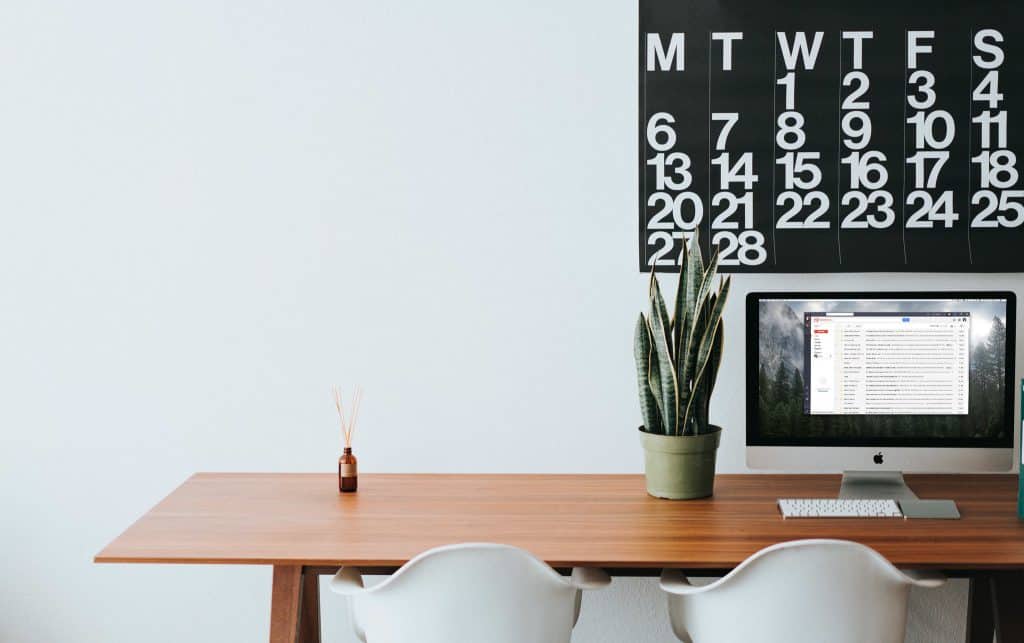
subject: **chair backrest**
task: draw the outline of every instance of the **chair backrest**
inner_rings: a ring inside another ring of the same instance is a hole
[[[804,540],[775,545],[756,553],[724,578],[704,587],[689,587],[684,577],[662,585],[669,592],[669,609],[674,631],[681,640],[694,643],[737,643],[751,641],[762,643],[898,643],[904,642],[908,593],[911,585],[938,586],[943,580],[918,580],[901,572],[874,550],[853,542],[833,540]]]
[[[375,643],[569,643],[577,612],[579,590],[547,565],[527,552],[510,546],[472,543],[440,547],[417,556],[384,582],[351,597],[353,616],[368,642]]]

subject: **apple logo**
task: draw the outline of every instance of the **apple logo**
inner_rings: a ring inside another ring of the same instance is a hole
[[[873,462],[876,464],[883,464],[883,455],[880,451],[873,456]]]

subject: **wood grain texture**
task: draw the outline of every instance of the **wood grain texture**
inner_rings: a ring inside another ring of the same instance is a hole
[[[303,568],[302,575],[302,589],[300,603],[300,613],[298,643],[321,643],[319,575],[312,571],[312,568]]]
[[[301,617],[302,571],[301,566],[275,566],[273,570],[273,576],[271,598],[271,618],[269,639],[270,643],[296,643],[299,632],[299,622]]]
[[[869,519],[782,520],[774,503],[778,497],[836,497],[840,476],[752,475],[719,475],[714,498],[690,501],[663,501],[646,496],[641,475],[363,474],[357,494],[338,494],[335,474],[206,474],[194,475],[99,553],[96,562],[255,564],[328,566],[352,565],[393,569],[431,546],[479,540],[523,546],[555,567],[586,565],[639,570],[652,568],[729,569],[767,545],[796,538],[848,538],[873,547],[897,565],[951,570],[1024,569],[1024,526],[1016,516],[1017,476],[907,476],[908,482],[921,498],[952,498],[958,502],[962,521]]]

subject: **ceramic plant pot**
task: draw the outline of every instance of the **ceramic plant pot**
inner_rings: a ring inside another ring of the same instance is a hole
[[[717,454],[722,428],[712,424],[712,432],[694,436],[671,436],[647,433],[640,426],[640,437],[644,449],[646,486],[649,494],[656,497],[670,499],[693,499],[711,496],[713,492]]]

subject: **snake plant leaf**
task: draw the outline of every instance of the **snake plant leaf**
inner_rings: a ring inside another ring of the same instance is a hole
[[[707,417],[704,413],[705,405],[700,402],[709,398],[706,377],[701,377],[695,384],[693,398],[695,401],[687,421],[687,430],[689,435],[700,435],[708,432],[708,422]]]
[[[722,281],[720,289],[716,297],[715,305],[710,314],[707,326],[699,343],[696,362],[696,368],[693,383],[694,391],[702,383],[702,379],[706,377],[708,364],[715,341],[715,337],[721,326],[721,317],[731,284],[731,279],[727,278]],[[701,404],[705,403],[704,397],[697,395],[691,395],[683,415],[683,426],[689,428],[691,420],[691,415],[694,411],[694,401],[701,397]],[[710,396],[710,388],[708,388],[706,397]]]
[[[680,291],[682,295],[681,303],[677,295],[677,310],[681,307],[683,311],[683,324],[677,320],[678,332],[675,338],[677,347],[676,360],[676,369],[680,382],[680,406],[685,407],[689,398],[695,352],[694,326],[701,304],[698,297],[703,277],[705,271],[700,249],[698,236],[696,232],[691,240],[684,273],[681,277]]]
[[[716,275],[719,261],[719,252],[717,246],[709,261],[706,268],[701,277],[701,281],[697,295],[697,301],[701,302],[705,301],[713,289],[713,282]],[[700,320],[705,323],[709,320],[704,315]]]
[[[708,366],[709,373],[705,380],[709,391],[714,389],[720,369],[724,345],[725,325],[721,321],[718,330],[716,334]],[[705,417],[709,416],[710,406],[710,394],[705,399],[705,406],[704,413]]]
[[[719,321],[719,330],[715,336],[715,341],[713,346],[709,364],[711,368],[708,381],[709,391],[714,389],[720,369],[724,348],[725,326],[723,321]],[[725,301],[724,300],[728,293],[728,284],[732,278],[722,279],[716,299]],[[706,402],[710,407],[710,394]]]
[[[724,342],[724,323],[720,321],[718,329],[714,336],[708,363],[709,374],[708,381],[712,389],[716,382],[721,361]]]
[[[657,280],[653,278],[650,293],[650,303],[651,307],[650,316],[653,330],[654,317],[658,317],[664,326],[665,330],[666,342],[671,336],[671,319],[668,312],[667,306],[663,298],[659,284]],[[671,355],[674,355],[674,349],[671,343],[667,344]]]
[[[690,242],[686,260],[685,273],[685,281],[683,288],[685,294],[683,307],[688,313],[691,318],[699,298],[699,292],[702,278],[705,271],[705,266],[699,244],[699,234],[695,232]]]
[[[658,359],[661,394],[661,403],[660,407],[665,434],[675,435],[678,412],[678,392],[675,369],[669,344],[670,336],[668,315],[656,281],[655,283],[650,314],[650,326],[653,342]]]
[[[675,361],[678,380],[679,403],[680,407],[685,407],[690,393],[688,380],[685,378],[686,360],[686,347],[684,337],[688,337],[689,333],[688,331],[691,316],[689,311],[684,311],[681,318],[677,323],[677,327],[674,329],[673,340],[676,346]]]
[[[677,289],[674,304],[674,310],[672,318],[672,328],[673,332],[672,339],[673,345],[678,359],[680,343],[680,337],[685,327],[688,309],[686,305],[687,299],[687,267],[688,259],[687,244],[683,242],[679,262],[680,266],[677,285]]]
[[[648,389],[651,393],[654,401],[658,417],[658,433],[667,433],[664,420],[664,416],[661,380],[661,368],[657,352],[652,343],[651,351],[649,353],[649,361],[647,377],[648,385]],[[649,337],[653,337],[648,318],[648,331]]]
[[[713,311],[717,303],[717,293],[711,292],[706,298],[700,312],[702,328],[706,329],[709,323],[712,311]],[[697,336],[702,338],[702,334]]]
[[[708,398],[707,391],[706,362],[696,371],[693,386],[693,393],[688,404],[684,409],[682,424],[687,435],[696,435],[706,432],[706,426],[702,425],[704,406],[703,401]]]
[[[694,374],[697,368],[697,357],[699,353],[700,341],[704,334],[709,321],[710,314],[714,307],[714,295],[709,295],[712,289],[712,282],[717,270],[719,259],[718,249],[716,248],[706,270],[701,273],[695,301],[690,313],[690,326],[687,336],[685,354],[679,361],[680,365],[681,380],[688,383],[694,383]]]
[[[645,316],[641,313],[638,318],[635,330],[634,345],[634,354],[636,366],[641,411],[645,430],[651,433],[661,433],[660,420],[654,395],[651,390],[649,381],[650,359],[653,348],[650,337],[650,333]]]
[[[692,391],[699,350],[700,341],[705,331],[708,314],[707,308],[711,305],[707,298],[697,303],[696,307],[688,313],[689,326],[686,345],[682,350],[684,354],[678,358],[680,379],[686,386],[686,391]],[[685,408],[685,402],[681,405]]]

